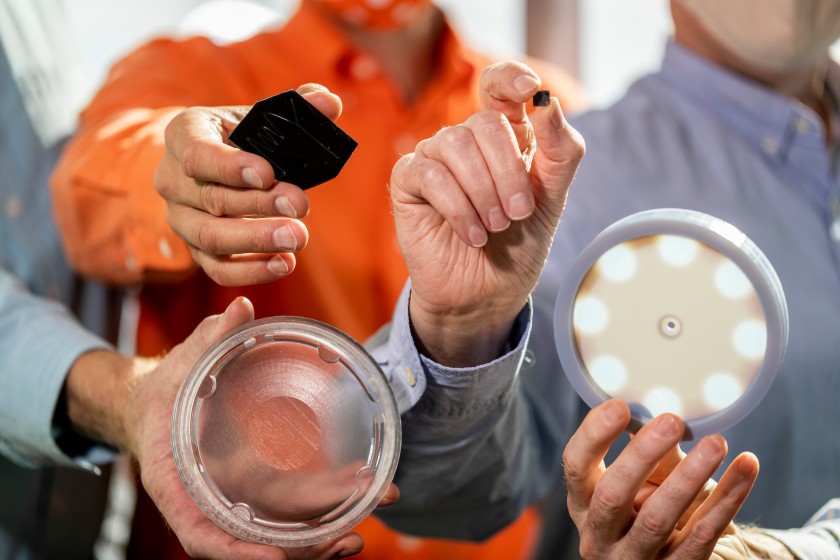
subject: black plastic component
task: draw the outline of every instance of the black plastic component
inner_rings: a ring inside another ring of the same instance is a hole
[[[550,105],[550,94],[549,90],[539,90],[533,97],[533,106],[546,106]]]
[[[336,177],[359,144],[294,90],[289,90],[256,103],[230,135],[230,140],[241,149],[264,157],[272,166],[277,180],[294,184],[303,189],[311,188]]]

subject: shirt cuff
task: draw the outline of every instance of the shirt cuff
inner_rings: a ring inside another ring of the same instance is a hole
[[[840,528],[836,522],[824,521],[806,527],[802,529],[786,530],[773,530],[767,529],[761,530],[767,535],[779,541],[793,553],[798,560],[840,560]]]
[[[3,321],[5,328],[23,328],[28,336],[16,338],[17,344],[7,346],[1,361],[3,373],[0,385],[0,452],[19,465],[32,468],[43,466],[64,466],[77,467],[96,472],[96,465],[109,461],[115,456],[115,451],[106,445],[86,440],[85,445],[77,446],[71,456],[57,444],[53,427],[54,412],[71,366],[83,354],[94,349],[109,349],[109,345],[77,324],[64,308],[52,302],[40,301],[38,311],[25,305],[10,309]],[[27,294],[20,298],[32,297]]]
[[[510,372],[518,372],[524,355],[531,328],[532,316],[531,298],[514,322],[508,345],[509,351],[487,364],[465,368],[452,368],[441,365],[420,354],[413,338],[409,314],[409,305],[411,286],[410,280],[404,288],[395,308],[391,323],[384,327],[367,342],[366,346],[386,373],[396,397],[401,415],[419,405],[413,412],[449,418],[467,415],[479,409],[498,406],[510,392],[516,377]]]

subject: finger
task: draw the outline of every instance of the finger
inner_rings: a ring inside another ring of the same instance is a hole
[[[451,126],[441,130],[432,138],[418,143],[416,154],[442,163],[465,193],[475,211],[488,231],[503,231],[511,223],[505,214],[496,191],[493,176],[487,166],[486,161],[490,161],[484,155],[471,128],[467,126]],[[496,132],[503,132],[497,128]]]
[[[243,286],[263,284],[275,281],[292,273],[296,265],[296,259],[293,253],[281,253],[272,255],[262,254],[244,254],[228,256],[220,256],[210,255],[191,249],[193,259],[214,282],[223,286]]]
[[[191,558],[198,558],[218,560],[288,560],[288,555],[281,549],[265,545],[251,543],[239,540],[214,526],[205,526],[210,523],[206,518],[201,520],[193,527],[173,524],[172,529],[178,535],[185,552]]]
[[[616,542],[625,529],[626,525],[633,513],[633,500],[642,485],[654,470],[657,464],[680,440],[684,431],[684,424],[674,414],[663,414],[642,428],[603,475],[594,490],[587,515],[587,526],[591,537],[598,542]]]
[[[530,216],[534,208],[534,201],[529,178],[510,123],[502,114],[494,111],[483,111],[472,115],[465,123],[471,129],[478,142],[484,160],[491,163],[489,167],[505,216],[512,220],[520,220]]]
[[[412,153],[402,157],[393,168],[391,179],[391,194],[394,204],[404,205],[410,213],[412,206],[416,205],[418,209],[430,204],[438,214],[441,221],[445,221],[463,242],[474,247],[482,247],[488,242],[487,233],[481,220],[458,182],[452,175],[449,169],[441,162]]]
[[[720,465],[726,455],[726,442],[720,435],[704,437],[642,506],[627,536],[627,545],[633,554],[641,556],[660,550],[672,533],[680,519],[704,487],[706,482]]]
[[[706,558],[710,554],[719,538],[727,529],[750,492],[758,475],[759,465],[757,458],[752,453],[741,453],[730,465],[707,500],[700,505],[691,517],[685,527],[679,534],[670,548],[673,552],[669,557],[678,558]]]
[[[212,255],[228,255],[248,253],[265,253],[294,252],[302,250],[308,242],[308,230],[301,221],[290,218],[253,218],[219,217],[186,206],[170,205],[168,209],[168,220],[172,228],[186,243],[202,252]]]
[[[323,114],[333,121],[337,120],[341,114],[343,108],[341,99],[324,86],[316,83],[310,83],[300,86],[295,90]]]
[[[181,346],[186,349],[193,351],[197,355],[201,353],[210,345],[226,333],[254,319],[254,307],[250,300],[244,297],[238,297],[231,302],[222,314],[205,318]]]
[[[526,104],[540,88],[541,81],[537,74],[526,65],[518,62],[504,62],[490,65],[484,70],[480,79],[480,100],[482,108],[497,111],[503,114],[511,124],[521,152],[527,149],[533,141],[533,136],[526,112]]]
[[[400,493],[399,489],[396,484],[391,483],[386,490],[386,491],[379,503],[377,507],[387,507],[396,503],[399,499]]]
[[[294,548],[290,548],[286,550],[289,560],[324,560],[338,558],[345,558],[359,553],[364,547],[364,542],[361,537],[356,533],[350,532],[332,541],[307,547]]]
[[[217,107],[215,108],[190,108],[183,111],[170,122],[165,131],[165,139],[167,151],[179,164],[183,175],[200,183],[213,183],[244,188],[267,188],[275,183],[273,168],[265,159],[225,143],[230,132],[243,118],[249,107]]]
[[[588,508],[596,483],[604,472],[603,460],[610,446],[628,425],[630,418],[630,412],[626,404],[618,400],[609,400],[590,411],[566,446],[563,453],[563,465],[570,508],[572,512],[582,512]]]
[[[181,170],[173,158],[166,158],[157,168],[154,181],[157,192],[169,203],[199,209],[216,216],[282,216],[296,218],[304,218],[309,212],[309,201],[304,191],[288,183],[276,182],[267,190],[253,189],[244,189],[211,183],[199,184],[181,174]]]
[[[534,156],[530,172],[537,204],[555,220],[559,219],[564,207],[568,190],[579,164],[585,153],[585,144],[580,134],[566,121],[557,98],[552,97],[548,106],[538,107],[531,116],[537,143],[539,147]]]

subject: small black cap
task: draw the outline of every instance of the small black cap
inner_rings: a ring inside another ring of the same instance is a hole
[[[539,90],[533,97],[533,106],[546,106],[550,105],[550,94],[549,90]]]
[[[277,180],[294,184],[303,189],[311,188],[336,177],[357,146],[357,142],[348,135],[294,90],[289,90],[256,103],[230,135],[230,140],[241,149],[264,157],[272,166]]]

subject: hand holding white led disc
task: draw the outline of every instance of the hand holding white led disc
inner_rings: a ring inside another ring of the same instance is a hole
[[[608,227],[580,254],[559,293],[555,313],[555,339],[561,362],[573,386],[591,407],[613,397],[627,401],[633,413],[632,431],[663,412],[676,413],[686,421],[686,440],[723,430],[746,416],[768,391],[783,356],[788,332],[787,307],[780,282],[768,260],[744,234],[726,222],[700,212],[678,209],[659,209],[634,214]]]

